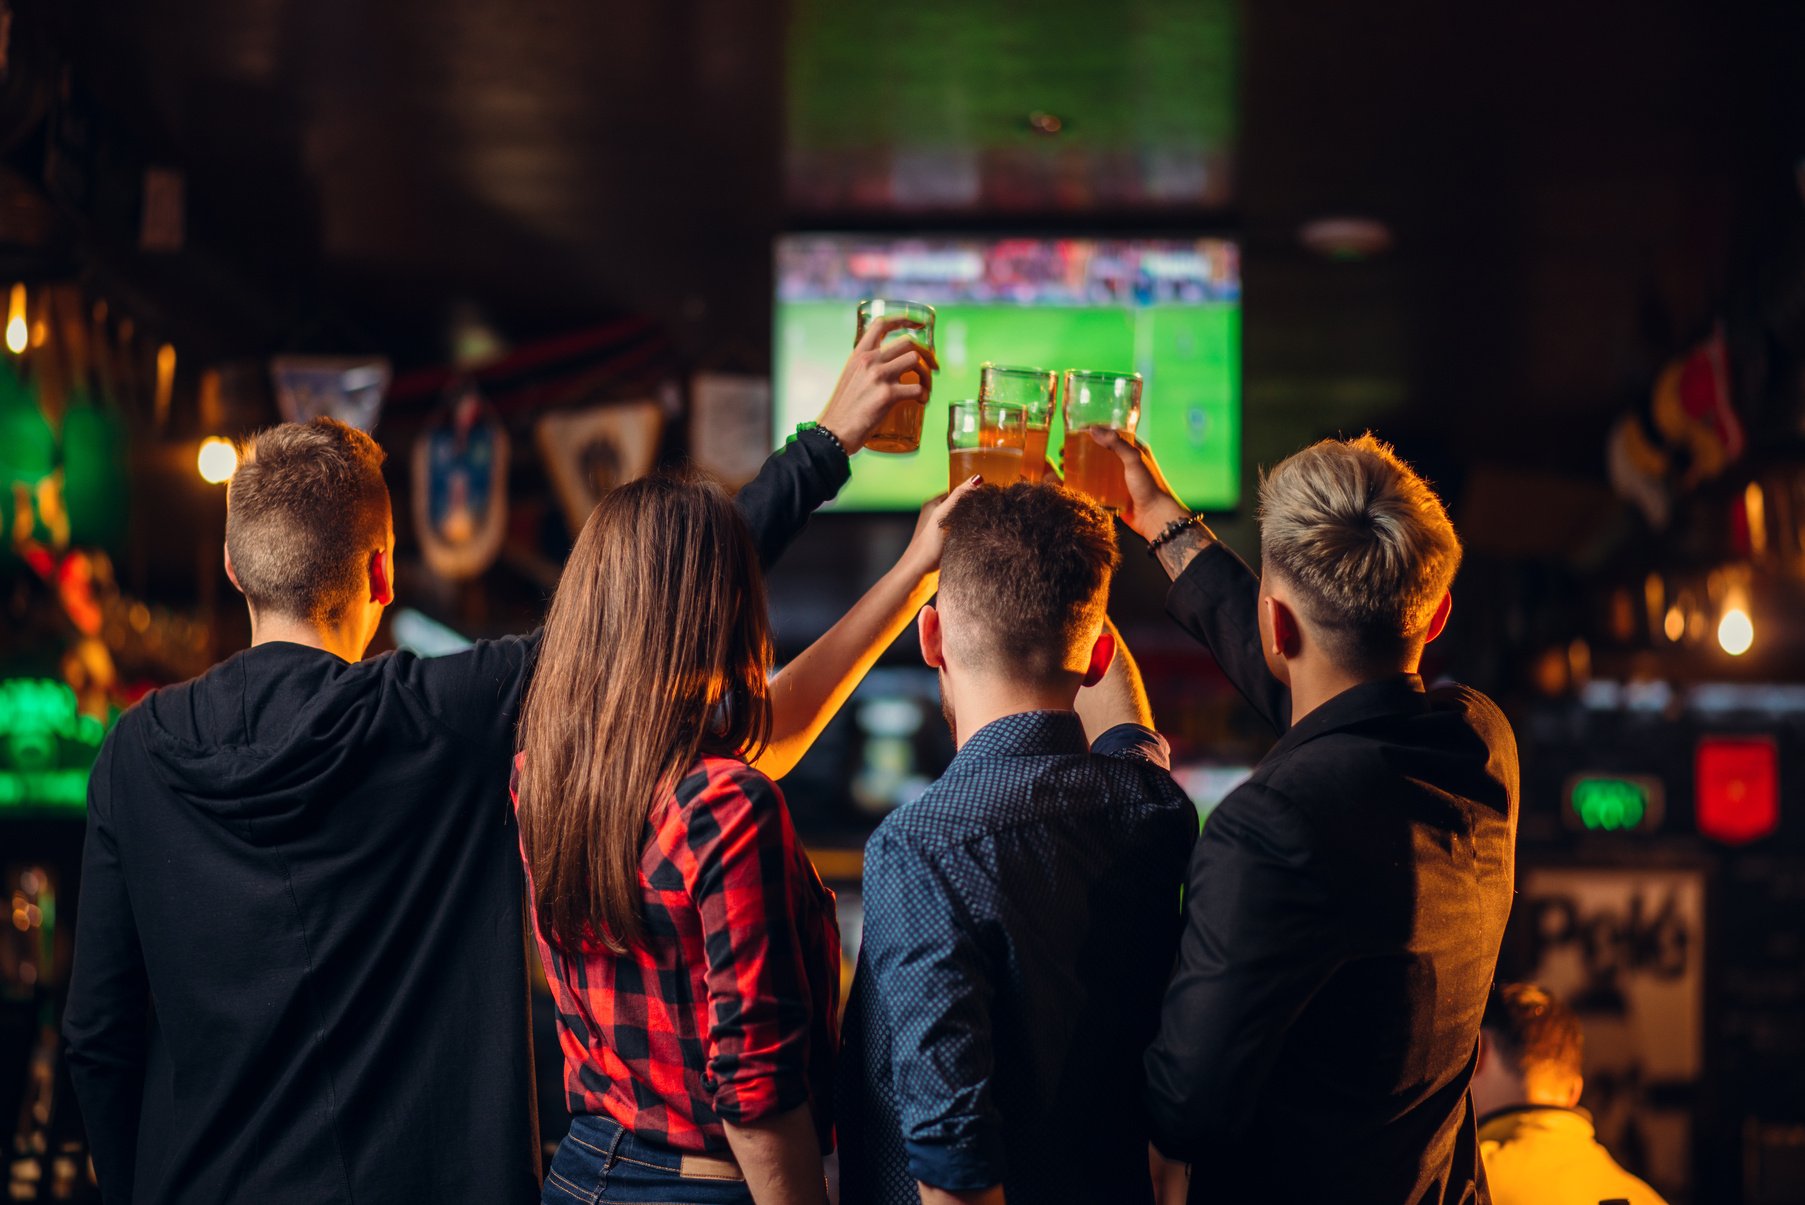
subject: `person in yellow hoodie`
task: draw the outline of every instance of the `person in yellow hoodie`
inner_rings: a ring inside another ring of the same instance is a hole
[[[1622,1169],[1596,1139],[1591,1116],[1577,1105],[1582,1091],[1583,1034],[1576,1016],[1566,1005],[1540,986],[1526,983],[1499,984],[1490,998],[1482,1024],[1478,1065],[1471,1084],[1482,1158],[1494,1205],[1663,1205],[1662,1198],[1641,1180]]]

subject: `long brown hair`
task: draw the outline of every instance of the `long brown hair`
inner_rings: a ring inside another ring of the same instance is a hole
[[[769,739],[771,718],[767,681],[772,649],[763,581],[750,533],[721,487],[688,473],[644,478],[610,491],[591,513],[570,555],[551,605],[536,670],[521,717],[520,825],[542,931],[560,948],[576,950],[596,940],[617,954],[645,940],[639,870],[650,809],[704,753],[755,757]]]

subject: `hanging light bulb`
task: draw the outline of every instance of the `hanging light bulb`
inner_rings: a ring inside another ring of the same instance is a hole
[[[1723,613],[1717,629],[1718,642],[1723,651],[1732,656],[1741,656],[1749,650],[1753,643],[1754,631],[1751,618],[1746,610],[1740,605],[1731,605]]]
[[[238,465],[238,456],[234,445],[228,440],[216,436],[207,438],[200,446],[197,459],[197,467],[202,479],[211,484],[219,484],[228,481],[234,474]]]
[[[15,355],[23,354],[29,343],[29,330],[26,318],[26,289],[21,282],[12,287],[5,331],[6,348]]]

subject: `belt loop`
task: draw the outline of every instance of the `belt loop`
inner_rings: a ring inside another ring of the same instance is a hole
[[[626,1133],[626,1128],[616,1121],[614,1134],[610,1141],[605,1158],[604,1171],[608,1171],[612,1169],[618,1158],[617,1151]]]

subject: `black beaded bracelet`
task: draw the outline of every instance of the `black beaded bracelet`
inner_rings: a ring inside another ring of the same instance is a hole
[[[1202,516],[1195,511],[1183,517],[1172,521],[1149,541],[1146,549],[1148,556],[1156,558],[1159,549],[1185,530],[1202,524]]]
[[[817,422],[810,421],[799,424],[797,431],[797,437],[808,431],[814,431],[829,439],[838,450],[845,456],[850,456],[842,441],[834,432]]]

